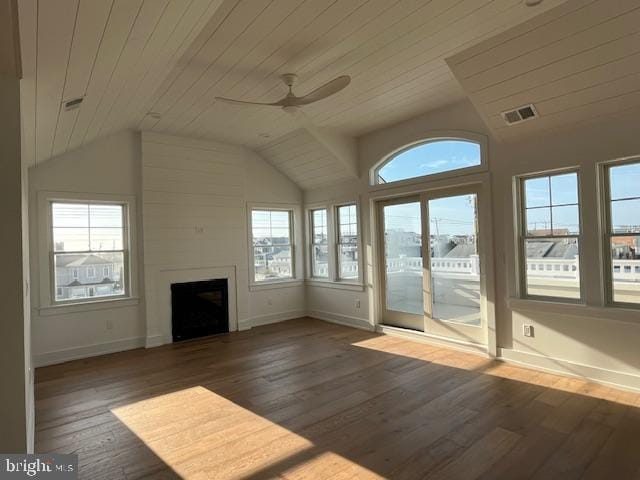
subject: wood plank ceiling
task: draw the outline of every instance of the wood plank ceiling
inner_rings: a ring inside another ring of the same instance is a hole
[[[447,60],[453,72],[495,135],[502,140],[513,140],[536,133],[563,128],[573,128],[580,123],[592,121],[633,109],[640,109],[640,3],[636,0],[617,0],[613,2],[592,0],[572,0],[555,9],[459,53]],[[534,120],[508,126],[501,117],[501,112],[532,102],[541,117]]]
[[[279,109],[222,104],[213,100],[216,95],[266,102],[279,98],[285,91],[278,74],[296,72],[301,80],[295,91],[302,95],[340,74],[352,75],[352,84],[338,95],[304,108],[305,113],[320,127],[328,127],[346,136],[356,136],[466,97],[444,59],[565,2],[561,0],[546,0],[536,8],[527,8],[522,0],[34,0],[20,0],[20,14],[24,74],[22,102],[25,152],[32,165],[123,129],[136,129],[226,141],[261,150],[274,164],[296,164],[292,154],[267,145],[306,140],[298,125]],[[85,96],[80,109],[66,111],[61,107],[65,100]],[[300,184],[319,186],[317,181],[290,172]],[[300,166],[311,158],[301,148]],[[327,151],[325,167],[330,167],[335,160]]]

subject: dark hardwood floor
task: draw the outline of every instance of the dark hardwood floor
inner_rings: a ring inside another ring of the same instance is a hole
[[[256,479],[268,478],[319,479],[389,478],[394,479],[640,479],[640,395],[500,363],[478,356],[307,319],[299,319],[247,331],[146,350],[141,349],[41,368],[36,371],[36,452],[78,453],[81,479],[177,478]]]

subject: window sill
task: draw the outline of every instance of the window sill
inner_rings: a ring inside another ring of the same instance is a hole
[[[364,286],[361,284],[356,282],[338,281],[336,282],[328,280],[321,280],[313,278],[305,280],[305,285],[310,286],[324,288],[338,289],[343,290],[357,291],[361,292],[364,291]]]
[[[289,279],[287,280],[275,281],[256,283],[249,285],[249,291],[256,291],[276,289],[287,288],[304,285],[304,282],[299,279]]]
[[[121,308],[138,305],[139,301],[139,297],[125,297],[127,298],[122,298],[99,300],[94,301],[63,304],[38,307],[39,316],[51,316],[69,314],[81,313],[89,311],[104,310],[117,308]]]
[[[640,314],[639,310],[632,307],[627,308],[619,306],[598,306],[555,301],[513,298],[508,299],[508,306],[511,310],[518,311],[531,311],[543,313],[551,313],[592,318],[603,320],[617,321],[627,323],[640,323]]]

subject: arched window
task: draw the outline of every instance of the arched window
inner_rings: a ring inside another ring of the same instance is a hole
[[[373,180],[375,184],[384,184],[413,178],[430,176],[452,171],[474,168],[482,165],[482,149],[479,142],[464,139],[447,138],[445,139],[431,139],[405,148],[393,153],[380,163],[374,171]]]

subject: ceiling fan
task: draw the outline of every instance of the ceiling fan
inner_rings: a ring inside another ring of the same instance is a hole
[[[350,76],[346,75],[338,77],[332,80],[303,96],[299,97],[294,94],[292,90],[297,80],[297,75],[290,73],[279,76],[287,86],[289,90],[286,96],[277,102],[268,103],[245,101],[221,97],[215,97],[216,100],[232,104],[249,105],[272,106],[281,107],[285,112],[294,113],[298,110],[298,107],[310,104],[326,98],[342,90],[349,84],[351,80]]]

